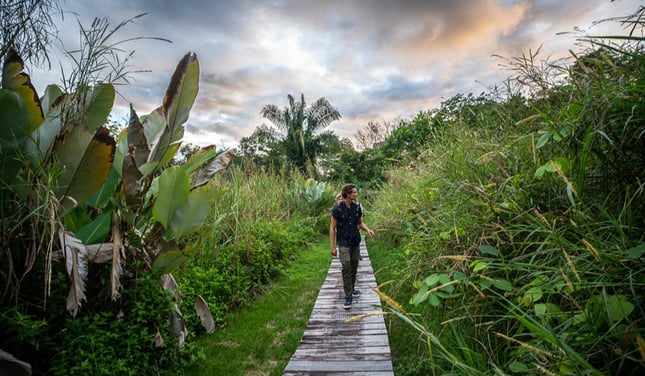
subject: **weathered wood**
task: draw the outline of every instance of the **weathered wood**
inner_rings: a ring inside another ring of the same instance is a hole
[[[351,310],[343,310],[344,296],[340,263],[337,257],[332,259],[327,277],[322,286],[299,346],[284,371],[283,376],[327,376],[332,375],[359,376],[393,376],[390,348],[379,297],[376,293],[377,287],[364,239],[361,244],[361,259],[359,263],[356,286],[362,295],[353,299]],[[357,321],[354,316],[371,314],[373,315]]]

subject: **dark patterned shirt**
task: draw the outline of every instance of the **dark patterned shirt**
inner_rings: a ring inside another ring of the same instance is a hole
[[[351,207],[347,207],[344,201],[343,201],[333,207],[332,212],[332,216],[337,220],[336,229],[337,245],[352,248],[358,246],[361,240],[359,229],[359,221],[362,215],[362,209],[360,204],[352,202]]]

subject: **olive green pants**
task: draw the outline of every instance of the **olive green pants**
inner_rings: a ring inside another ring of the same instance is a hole
[[[339,246],[338,249],[339,258],[342,268],[343,288],[346,299],[347,298],[351,297],[355,285],[360,254],[360,246],[358,245],[352,248],[348,247]]]

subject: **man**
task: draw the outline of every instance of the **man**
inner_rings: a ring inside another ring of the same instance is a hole
[[[341,193],[343,200],[333,207],[332,212],[330,226],[330,251],[333,256],[338,256],[342,265],[343,288],[345,296],[344,309],[350,309],[352,304],[352,298],[360,295],[359,291],[355,289],[356,276],[360,254],[360,244],[361,238],[359,229],[365,231],[371,236],[375,233],[363,223],[363,215],[361,206],[357,202],[357,192],[355,184],[347,184],[342,187]],[[338,251],[334,244],[337,239]]]

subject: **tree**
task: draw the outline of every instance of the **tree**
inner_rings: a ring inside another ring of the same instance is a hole
[[[340,114],[326,99],[321,97],[307,108],[303,93],[300,100],[296,101],[293,96],[288,95],[289,106],[279,109],[276,105],[270,104],[265,105],[260,112],[262,116],[272,122],[278,130],[278,143],[283,150],[288,162],[307,176],[316,175],[319,157],[327,152],[340,149],[340,143],[338,138],[333,132],[325,130],[332,122],[341,118]]]
[[[395,125],[389,122],[384,121],[381,123],[370,121],[364,128],[363,130],[359,130],[355,137],[359,145],[363,149],[367,149],[375,147],[384,142],[387,137],[396,127]]]
[[[263,123],[261,126],[256,128],[254,132],[248,137],[241,138],[239,144],[240,153],[242,157],[252,161],[257,166],[265,170],[275,171],[279,171],[284,164],[285,160],[285,155],[279,142],[279,136],[275,129]]]

